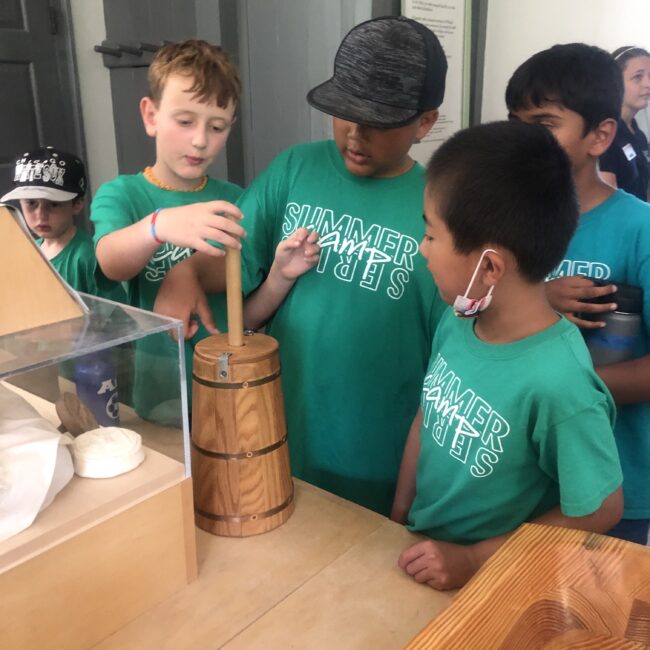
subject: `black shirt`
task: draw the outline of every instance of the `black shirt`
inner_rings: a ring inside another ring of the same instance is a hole
[[[617,186],[645,201],[648,197],[648,183],[650,179],[650,169],[648,145],[648,141],[645,135],[639,128],[635,120],[632,121],[633,131],[629,129],[626,123],[620,118],[616,135],[608,150],[600,158],[600,170],[616,174]]]

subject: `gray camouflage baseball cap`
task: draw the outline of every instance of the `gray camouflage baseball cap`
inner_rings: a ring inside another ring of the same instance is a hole
[[[333,77],[313,89],[306,96],[310,105],[328,114],[349,121],[382,128],[393,128],[409,124],[422,112],[438,108],[444,97],[447,62],[442,46],[433,32],[423,24],[402,16],[390,16],[370,20],[357,25],[345,36],[335,56]]]

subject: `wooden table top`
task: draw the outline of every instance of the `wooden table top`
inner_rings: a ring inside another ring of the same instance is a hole
[[[638,649],[650,647],[650,548],[601,535],[556,527],[528,524],[521,527],[456,597],[452,605],[426,627],[408,646],[409,650],[443,648],[519,650],[574,648]]]
[[[300,481],[295,480],[297,509],[283,526],[262,535],[240,539],[214,536],[197,530],[199,576],[197,580],[96,646],[94,650],[179,650],[281,648],[385,650],[402,648],[435,616],[449,604],[453,594],[439,592],[416,583],[397,566],[398,553],[419,538],[386,518]]]
[[[222,648],[299,648],[399,650],[451,601],[452,595],[417,584],[396,565],[401,551],[421,538],[384,517],[294,478],[296,510],[285,524],[268,533],[243,539],[218,537],[197,529],[198,579],[94,647],[103,650],[198,650]],[[145,445],[184,462],[181,432],[141,421],[130,408],[120,405],[121,424],[139,431]],[[43,415],[58,426],[58,417],[51,402],[11,385]],[[60,497],[41,517],[42,522],[63,503]],[[141,477],[141,471],[114,479],[118,483]],[[184,468],[180,463],[161,457],[181,473]],[[74,492],[75,499],[93,500],[92,495]],[[39,529],[34,526],[25,533],[33,536]],[[88,479],[91,489],[102,487]]]
[[[518,650],[592,648],[631,650],[650,649],[650,549],[616,539],[575,530],[528,524],[521,527],[452,601],[453,594],[417,584],[397,567],[399,552],[420,538],[384,517],[295,479],[296,510],[287,523],[269,533],[244,539],[219,537],[197,530],[199,579],[95,646],[95,650],[177,650],[283,648],[388,650],[407,647],[411,650],[443,648]],[[162,436],[159,427],[152,434],[165,453],[176,450],[183,461],[179,435]]]

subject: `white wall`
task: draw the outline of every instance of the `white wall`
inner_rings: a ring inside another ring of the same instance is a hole
[[[106,38],[106,32],[102,0],[70,0],[75,44],[76,59],[79,78],[79,88],[82,110],[87,163],[91,194],[92,197],[100,184],[117,176],[118,172],[112,102],[111,98],[109,70],[104,67],[101,55],[93,50],[94,45],[99,44]]]
[[[498,120],[506,117],[504,96],[507,82],[513,72],[523,61],[536,52],[558,43],[581,42],[599,46],[609,51],[624,45],[637,45],[650,48],[650,0],[537,0],[489,0],[486,42],[482,113],[482,121]]]

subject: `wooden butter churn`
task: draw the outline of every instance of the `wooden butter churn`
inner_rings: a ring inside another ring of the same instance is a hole
[[[227,249],[226,258],[228,314],[228,334],[218,334],[204,339],[195,348],[193,364],[192,431],[192,467],[196,521],[199,527],[213,534],[242,537],[266,532],[284,523],[294,510],[293,485],[290,472],[286,425],[280,377],[280,365],[277,340],[260,333],[244,334],[241,283],[241,259],[239,250]]]

